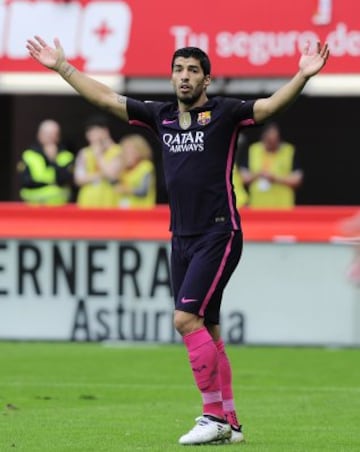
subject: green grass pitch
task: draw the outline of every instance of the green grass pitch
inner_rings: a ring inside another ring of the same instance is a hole
[[[180,345],[146,346],[107,346],[103,344],[73,343],[14,343],[0,342],[0,451],[49,452],[90,452],[179,451],[185,448],[177,444],[178,437],[192,427],[194,418],[200,414],[200,398],[194,386],[184,347]],[[234,387],[238,410],[243,423],[247,442],[243,445],[195,446],[200,451],[241,449],[250,452],[360,451],[360,349],[348,349],[245,347],[230,346],[228,350],[233,366]]]

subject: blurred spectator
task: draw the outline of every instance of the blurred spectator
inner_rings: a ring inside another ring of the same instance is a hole
[[[111,135],[108,123],[106,118],[102,116],[96,116],[88,119],[85,125],[85,137],[89,145],[81,149],[76,157],[74,176],[75,182],[79,189],[77,196],[77,204],[81,207],[108,208],[117,207],[118,196],[114,187],[119,178],[119,174],[121,170],[121,148],[119,144],[115,143]]]
[[[244,184],[248,186],[249,194],[249,206],[255,208],[292,208],[295,204],[295,191],[301,185],[303,178],[303,173],[298,161],[296,150],[294,145],[282,141],[279,128],[275,123],[271,123],[264,128],[260,141],[249,146],[248,153],[244,155],[240,165],[241,167],[240,171]]]
[[[20,185],[21,183],[20,195],[21,199],[27,203],[37,205],[62,205],[68,203],[71,198],[73,179],[73,169],[74,157],[72,153],[64,148],[60,143],[61,133],[60,125],[55,121],[51,119],[46,119],[39,124],[36,143],[29,148],[23,151],[21,160],[18,165],[17,169],[20,174]]]
[[[156,202],[155,171],[152,159],[152,151],[150,146],[146,139],[142,136],[137,134],[132,134],[123,138],[120,142],[122,150],[123,170],[120,176],[119,182],[116,187],[119,197],[118,203],[119,207],[136,208],[146,208],[153,207]]]

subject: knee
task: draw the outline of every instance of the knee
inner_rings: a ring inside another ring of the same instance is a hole
[[[177,331],[183,336],[197,330],[202,327],[204,323],[202,318],[194,314],[176,310],[174,314],[174,326]]]
[[[220,341],[221,337],[220,330],[220,326],[217,324],[207,324],[206,327],[213,340],[216,342]]]

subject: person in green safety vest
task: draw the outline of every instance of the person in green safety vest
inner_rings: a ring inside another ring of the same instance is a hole
[[[46,119],[40,123],[37,132],[37,142],[32,146],[24,150],[17,168],[20,175],[20,198],[25,202],[32,205],[46,205],[53,206],[64,205],[70,201],[72,192],[74,155],[68,150],[64,149],[60,142],[61,134],[60,124],[52,119]]]

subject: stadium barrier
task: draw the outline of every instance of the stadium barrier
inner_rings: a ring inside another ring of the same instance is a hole
[[[159,206],[150,210],[136,210],[80,209],[73,205],[62,207],[31,207],[16,203],[3,203],[0,208],[0,339],[94,341],[104,340],[174,342],[180,340],[172,327],[172,299],[169,262],[169,211],[167,206]],[[221,320],[225,341],[233,343],[299,345],[329,345],[360,346],[360,304],[359,289],[349,282],[347,272],[353,253],[351,238],[343,236],[340,226],[342,221],[356,214],[356,207],[298,207],[290,211],[241,210],[245,241],[244,256],[225,293]]]
[[[154,209],[144,210],[81,209],[74,205],[69,205],[61,207],[30,207],[20,203],[0,203],[0,238],[26,238],[37,239],[52,238],[63,239],[146,240],[167,240],[171,237],[168,232],[169,220],[169,210],[167,206],[158,206]],[[241,215],[245,238],[249,241],[276,241],[287,238],[302,242],[325,242],[337,240],[339,233],[339,222],[355,214],[359,210],[354,207],[297,207],[291,210],[257,210],[246,208],[241,208]]]

